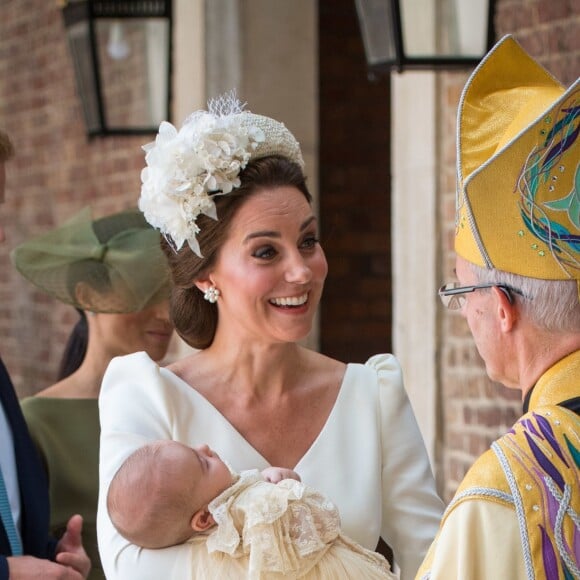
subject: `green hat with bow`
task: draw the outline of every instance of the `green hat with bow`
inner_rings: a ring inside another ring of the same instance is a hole
[[[170,280],[167,262],[160,246],[160,234],[149,225],[138,210],[130,210],[92,220],[90,208],[85,209],[61,226],[21,244],[12,251],[11,258],[18,271],[33,284],[58,300],[86,311],[109,313],[126,313],[139,311],[152,304],[169,297]]]

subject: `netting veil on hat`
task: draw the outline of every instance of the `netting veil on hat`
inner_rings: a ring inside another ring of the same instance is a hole
[[[86,311],[113,313],[126,313],[139,311],[153,302],[169,297],[169,273],[166,259],[160,247],[160,235],[144,219],[142,214],[136,210],[121,212],[92,221],[90,208],[86,208],[62,226],[16,247],[11,254],[12,261],[19,272],[33,284],[60,301]]]
[[[201,213],[217,220],[214,196],[227,194],[240,185],[239,174],[251,160],[272,155],[281,155],[303,167],[304,163],[298,142],[284,124],[268,117],[254,114],[244,110],[233,92],[208,102],[208,111],[197,111],[188,118],[179,131],[169,122],[161,123],[155,142],[144,145],[146,166],[141,173],[142,185],[139,207],[150,224],[159,229],[173,247],[178,251],[186,241],[192,250],[201,258],[201,251],[196,237],[199,230],[196,220]]]

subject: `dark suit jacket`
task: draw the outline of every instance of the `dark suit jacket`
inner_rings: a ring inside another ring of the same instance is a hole
[[[45,472],[37,452],[31,439],[14,389],[5,367],[0,358],[0,403],[3,407],[11,429],[13,437],[21,504],[21,531],[24,554],[47,559],[53,559],[56,546],[56,541],[49,538],[49,507],[48,484]],[[11,555],[11,550],[5,530],[0,519],[0,580],[8,580],[8,568],[6,557]]]

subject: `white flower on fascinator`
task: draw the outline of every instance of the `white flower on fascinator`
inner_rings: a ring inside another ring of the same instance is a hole
[[[193,252],[202,257],[196,236],[199,231],[196,220],[201,213],[217,220],[216,208],[212,196],[227,194],[240,185],[239,173],[246,166],[258,144],[265,140],[264,130],[249,121],[255,116],[245,112],[233,93],[222,98],[210,102],[208,110],[195,112],[186,121],[179,131],[170,123],[162,121],[155,142],[144,145],[146,165],[141,174],[142,186],[139,207],[150,224],[159,229],[170,242],[176,251],[187,241]]]
[[[273,155],[279,155],[287,158],[303,168],[304,164],[299,144],[284,124],[265,116],[253,114],[243,110],[243,106],[235,96],[235,91],[209,102],[208,111],[197,111],[190,116],[179,131],[169,122],[161,123],[155,142],[144,145],[146,165],[141,174],[142,185],[139,207],[150,224],[160,230],[177,252],[186,241],[192,251],[202,257],[197,237],[199,230],[196,220],[201,213],[218,220],[213,196],[227,194],[241,185],[239,175],[250,160]]]

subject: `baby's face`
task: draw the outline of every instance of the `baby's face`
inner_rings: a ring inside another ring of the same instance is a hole
[[[192,448],[195,458],[192,467],[197,484],[195,488],[196,501],[205,506],[232,484],[232,475],[227,465],[221,460],[219,456],[206,445]]]

